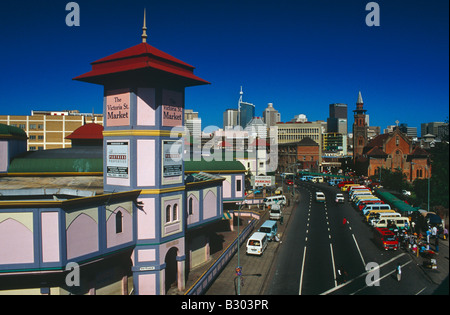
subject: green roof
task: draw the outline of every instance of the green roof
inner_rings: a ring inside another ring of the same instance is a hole
[[[418,211],[418,209],[413,207],[410,205],[401,200],[390,193],[389,192],[377,190],[376,194],[378,194],[381,199],[382,199],[386,202],[391,205],[392,208],[396,209],[400,212],[411,212]]]
[[[215,161],[217,160],[207,161],[203,157],[201,161],[185,161],[185,172],[201,172],[199,171],[208,172],[216,172],[221,173],[233,171],[238,172],[245,172],[246,170],[244,166],[241,162],[237,161]]]
[[[0,137],[2,136],[15,137],[27,139],[27,135],[25,131],[23,129],[16,127],[3,124],[0,124]]]
[[[103,159],[62,159],[58,158],[54,159],[39,159],[17,158],[11,162],[8,171],[10,173],[71,173],[73,172],[80,173],[103,172]]]

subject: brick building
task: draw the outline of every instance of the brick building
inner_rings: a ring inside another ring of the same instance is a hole
[[[320,169],[321,163],[320,146],[315,141],[308,137],[304,137],[301,141],[281,144],[278,145],[278,169],[282,172],[292,171],[288,169],[290,165],[297,163],[299,164],[299,169],[308,169],[313,171],[317,171]]]
[[[413,181],[418,178],[420,179],[429,178],[431,175],[431,166],[429,157],[429,153],[419,147],[413,147],[412,143],[408,136],[400,131],[397,127],[393,132],[380,135],[376,137],[365,146],[363,150],[362,155],[358,160],[358,170],[365,170],[368,176],[378,175],[381,168],[392,170],[400,169],[405,173],[408,181]]]

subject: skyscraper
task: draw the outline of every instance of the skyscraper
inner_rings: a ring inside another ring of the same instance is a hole
[[[281,121],[281,116],[279,112],[275,109],[273,107],[273,103],[268,103],[268,105],[266,109],[264,110],[263,115],[263,119],[267,126],[267,128],[269,128],[276,125],[276,123]]]
[[[243,91],[241,86],[240,97],[238,106],[239,114],[239,124],[244,130],[247,125],[253,118],[255,115],[255,105],[250,103],[244,102],[243,101]]]
[[[327,120],[327,131],[335,133],[347,134],[348,130],[347,117],[347,104],[336,103],[329,105],[329,117]]]

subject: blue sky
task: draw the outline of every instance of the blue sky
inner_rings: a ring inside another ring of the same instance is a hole
[[[352,113],[356,106],[358,91],[362,94],[371,125],[385,127],[399,121],[417,128],[420,136],[420,123],[447,120],[449,107],[449,2],[445,0],[421,1],[388,0],[376,1],[380,8],[380,27],[368,27],[365,22],[367,14],[365,0],[258,0],[176,0],[142,1],[104,0],[76,1],[80,7],[80,27],[69,27],[65,25],[67,0],[47,0],[35,1],[0,1],[1,85],[0,114],[27,115],[33,110],[54,110],[77,109],[83,112],[102,112],[103,87],[71,80],[90,70],[90,62],[141,43],[143,8],[147,8],[148,43],[196,67],[195,74],[213,84],[205,86],[193,87],[186,89],[186,107],[198,111],[203,121],[203,127],[214,125],[222,127],[222,114],[228,108],[236,108],[241,85],[244,90],[244,101],[256,104],[256,115],[260,116],[270,101],[281,114],[282,121],[288,121],[298,114],[306,114],[309,120],[326,120],[330,103],[348,103],[350,127],[353,122]]]

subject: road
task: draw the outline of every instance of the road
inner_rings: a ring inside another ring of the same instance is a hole
[[[407,295],[422,294],[432,294],[436,288],[416,265],[408,254],[401,250],[397,251],[383,251],[372,240],[372,228],[362,221],[362,215],[355,210],[347,200],[343,204],[335,205],[334,196],[339,190],[324,183],[313,184],[309,183],[301,183],[297,190],[300,196],[300,202],[291,215],[289,224],[273,265],[269,282],[266,288],[266,294],[273,295],[289,295],[354,294],[362,295],[367,294],[403,294]],[[336,280],[337,268],[341,268],[348,273],[346,284],[339,285]],[[317,203],[314,197],[316,191],[323,191],[326,196],[326,203]],[[403,274],[401,282],[397,282],[394,270],[399,263],[402,267]],[[344,217],[348,223],[343,224]]]

